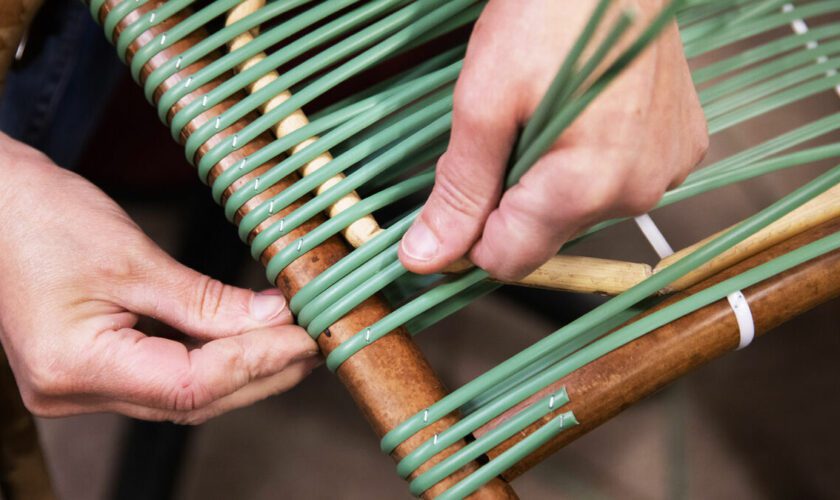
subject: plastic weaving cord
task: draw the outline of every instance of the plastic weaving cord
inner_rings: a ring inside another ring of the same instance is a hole
[[[409,84],[404,91],[385,98],[380,102],[350,119],[303,149],[274,166],[269,171],[238,189],[226,201],[224,205],[226,217],[232,222],[236,212],[253,196],[269,188],[271,184],[286,177],[331,148],[347,140],[398,109],[403,105],[429,91],[451,81],[457,73],[461,65],[436,72]],[[280,138],[251,155],[248,162],[259,165],[287,150],[287,142]],[[372,138],[364,145],[357,145],[353,155],[359,155],[359,160],[375,151],[367,146],[382,140]],[[418,118],[410,118],[406,125],[412,125]],[[252,253],[255,259],[262,251]]]
[[[832,0],[824,0],[802,6],[794,12],[775,14],[737,23],[737,29],[731,29],[723,30],[712,35],[705,33],[700,33],[695,37],[691,28],[682,31],[682,37],[685,43],[686,57],[695,57],[704,53],[771,30],[780,27],[788,25],[791,21],[806,17],[823,15],[840,11],[840,4]]]
[[[140,83],[140,73],[142,68],[152,57],[193,32],[201,28],[240,3],[240,0],[216,0],[192,15],[169,30],[157,36],[137,50],[132,58],[130,65],[130,72],[135,82]]]
[[[260,115],[239,132],[221,141],[202,156],[198,166],[214,165],[231,151],[247,143],[276,123],[341,82],[380,62],[419,33],[424,32],[443,19],[470,4],[474,0],[454,0],[446,5],[422,16],[415,11],[421,11],[430,4],[432,0],[419,0],[405,8],[406,13],[400,16],[393,15],[385,19],[386,23],[377,23],[360,32],[364,37],[352,36],[327,50],[336,58],[341,53],[335,49],[343,47],[346,42],[365,42],[368,36],[367,30],[373,28],[372,41],[389,34],[394,30],[399,30],[372,47],[327,73],[297,92],[290,98],[272,110]],[[325,63],[316,56],[300,65],[234,105],[217,121],[221,128],[226,128],[245,113],[252,111],[258,102],[288,88],[306,75],[314,72],[317,68],[316,63]],[[185,148],[188,159],[192,159],[200,146],[216,133],[219,128],[210,122],[198,128],[186,141]]]
[[[307,331],[314,340],[332,324],[365,300],[382,289],[407,272],[405,268],[397,261],[390,264],[379,272],[375,280],[369,279],[350,293],[345,295],[330,305],[328,309],[309,324]]]
[[[288,151],[298,144],[324,132],[330,130],[363,112],[368,110],[376,104],[379,99],[371,98],[341,109],[315,120],[275,141],[275,149]],[[258,161],[260,157],[254,154],[243,158],[235,169],[226,169],[212,182],[211,191],[213,199],[219,204],[223,204],[223,193],[243,176],[264,163]]]
[[[542,444],[558,434],[563,430],[579,424],[571,412],[561,414],[553,419],[533,433],[450,488],[436,498],[440,500],[452,500],[464,498],[497,476],[534,451]]]
[[[437,483],[514,435],[522,429],[527,427],[551,412],[555,411],[570,401],[564,388],[557,392],[545,397],[536,404],[530,406],[495,428],[479,439],[470,443],[431,468],[419,476],[410,483],[410,490],[412,494],[418,496]],[[400,477],[404,478],[408,476],[400,473]],[[572,416],[572,411],[566,413]]]
[[[500,288],[502,284],[489,281],[483,281],[455,295],[444,302],[415,317],[404,325],[411,335],[415,335],[443,319],[465,307],[476,300]]]
[[[698,92],[701,102],[705,105],[719,99],[732,92],[746,87],[764,79],[781,74],[788,70],[807,64],[813,66],[815,60],[822,56],[831,56],[840,53],[840,41],[822,44],[814,48],[806,48],[779,59],[770,62],[750,70],[744,71],[717,84],[702,90]]]
[[[145,4],[147,0],[140,0],[133,3],[129,1],[123,1],[108,12],[105,17],[103,25],[103,29],[106,39],[113,44],[114,40],[116,26],[132,11]],[[99,11],[105,0],[98,1],[99,7],[96,8],[95,19],[99,20]],[[92,3],[92,9],[94,4]]]
[[[344,361],[367,345],[381,338],[391,331],[407,322],[419,313],[425,311],[447,299],[449,294],[457,293],[487,278],[488,274],[482,269],[473,269],[454,280],[434,288],[414,300],[408,304],[398,308],[387,316],[363,331],[357,333],[337,347],[327,356],[326,365],[331,371],[335,371]]]
[[[167,90],[158,101],[158,115],[163,122],[167,123],[166,115],[176,102],[189,93],[237,66],[263,50],[288,38],[338,10],[360,0],[335,0],[334,2],[322,3],[293,18],[258,35],[252,42],[217,59],[188,78],[183,83]],[[281,50],[267,58],[282,63],[344,33],[358,24],[379,13],[381,8],[389,8],[391,0],[380,0],[346,14],[285,46]],[[176,139],[188,121],[188,116],[181,110],[173,116],[170,127],[173,138]],[[182,54],[184,64],[199,59],[208,48],[196,46]],[[222,85],[229,95],[247,85],[247,77],[241,77],[242,86],[226,82]],[[263,74],[256,74],[262,68],[269,69],[270,62],[263,60],[259,69],[249,68],[251,75],[256,75],[251,82]],[[177,57],[173,64],[173,68],[178,65]],[[207,93],[208,103],[212,94]],[[244,23],[250,16],[240,21]]]
[[[277,231],[284,235],[318,214],[325,211],[340,199],[387,169],[391,172],[395,170],[394,166],[401,160],[410,160],[413,154],[417,154],[419,149],[428,146],[429,141],[448,131],[451,121],[451,112],[439,118],[404,141],[388,149],[386,153],[375,158],[320,194],[313,197],[301,207],[284,217],[285,227],[283,231]],[[329,179],[328,174],[334,171],[324,169],[322,175],[317,177],[313,174],[305,179],[312,178],[312,183],[322,180]],[[436,156],[442,154],[445,148],[439,147],[433,150]],[[271,200],[265,214],[272,215]],[[250,211],[248,215],[260,211],[262,205]],[[244,216],[239,227],[245,227],[245,218]],[[302,188],[309,184],[301,184]],[[279,194],[276,198],[280,200]]]
[[[455,410],[479,394],[528,366],[533,361],[541,356],[543,352],[555,349],[601,322],[602,318],[611,316],[625,310],[698,266],[723,252],[739,241],[751,235],[793,209],[840,181],[840,166],[831,170],[717,237],[691,254],[678,261],[625,292],[579,318],[553,334],[529,347],[477,378],[452,392],[427,409],[426,419],[423,412],[416,414],[386,434],[381,443],[382,452],[389,453],[399,444],[412,435]]]
[[[305,328],[327,308],[363,284],[374,275],[379,273],[387,266],[397,261],[398,244],[394,243],[384,251],[369,260],[342,279],[335,283],[303,307],[297,317],[298,324]],[[321,333],[315,330],[315,334]]]
[[[840,23],[835,23],[817,27],[804,34],[792,34],[766,43],[757,47],[749,49],[722,60],[692,71],[692,77],[696,85],[702,84],[728,73],[765,60],[773,58],[787,51],[800,48],[810,42],[830,36],[836,36],[840,27]]]
[[[116,43],[117,53],[124,63],[127,61],[127,50],[129,45],[133,42],[146,30],[161,23],[192,4],[196,0],[169,0],[152,11],[145,14],[136,21],[124,29],[120,34]]]
[[[510,378],[473,399],[461,407],[461,414],[469,414],[486,405],[494,399],[530,378],[547,369],[566,355],[566,350],[561,349],[545,353],[543,357],[533,363],[528,367]],[[585,336],[594,340],[636,317],[663,300],[659,297],[652,297],[611,317],[607,318],[601,323],[587,332]]]
[[[362,265],[370,259],[377,255],[390,245],[398,241],[407,230],[420,210],[415,210],[352,252],[308,283],[290,300],[290,308],[295,314],[299,314],[305,306],[345,276]]]
[[[732,110],[753,102],[761,98],[779,91],[788,87],[802,83],[817,76],[822,77],[840,68],[840,58],[833,58],[820,63],[807,66],[798,70],[789,72],[777,78],[752,86],[734,94],[720,99],[710,104],[704,108],[707,119],[711,120],[723,115]]]
[[[279,249],[266,264],[266,275],[272,283],[290,263],[370,213],[401,202],[433,184],[433,171],[414,172],[446,148],[445,137],[451,126],[452,86],[461,68],[464,45],[444,51],[318,112],[309,123],[278,138],[224,171],[213,181],[212,194],[230,220],[254,197],[326,153],[333,157],[245,214],[238,223],[239,236],[246,242],[257,227],[272,219],[251,241],[251,254],[257,259],[282,237],[356,190],[367,195],[305,235]],[[250,42],[223,55],[159,96],[157,113],[165,123],[172,107],[195,89],[233,70],[242,69],[210,91],[194,96],[171,118],[170,129],[175,139],[195,117],[253,85],[270,71],[280,71],[280,76],[250,93],[187,136],[185,152],[190,162],[209,139],[247,116],[247,125],[210,148],[197,163],[198,176],[206,182],[212,167],[309,103],[366,70],[476,19],[485,3],[477,0],[339,0],[319,2],[255,36]],[[640,318],[658,290],[718,255],[840,181],[839,165],[739,224],[687,256],[498,365],[385,434],[380,445],[387,454],[409,437],[453,411],[462,410],[463,418],[416,448],[398,463],[398,473],[405,478],[439,452],[572,372],[658,327],[840,246],[840,233],[828,236]],[[591,78],[631,23],[626,12],[605,29],[606,37],[580,62],[610,3],[600,0],[516,144],[505,185],[512,186],[596,97],[623,71],[676,14],[684,25],[681,33],[687,55],[696,56],[784,26],[795,20],[840,12],[837,0],[817,1],[781,11],[783,0],[691,0],[670,2],[621,55],[602,72]],[[415,208],[310,281],[290,301],[290,308],[313,339],[375,293],[385,290],[391,299],[406,303],[338,346],[326,359],[333,372],[352,355],[403,325],[414,334],[501,286],[476,267],[460,275],[423,279],[409,274],[398,259],[399,240],[420,212]],[[840,85],[840,22],[815,27],[805,34],[782,37],[692,72],[695,84],[710,83],[699,92],[712,134]],[[657,208],[740,181],[840,155],[840,143],[787,151],[840,129],[840,112],[790,131],[689,175],[682,185],[665,193]],[[418,495],[568,401],[564,390],[539,400],[414,479],[409,488]],[[313,0],[276,0],[213,33],[157,68],[143,82],[150,101],[163,81],[245,33]],[[463,498],[576,422],[570,411],[555,418],[445,492],[440,498]],[[234,0],[215,0],[138,48],[131,61],[131,74],[137,81],[146,62],[239,4]],[[190,6],[194,0],[169,0],[127,26],[116,41],[118,55],[125,61],[129,47],[142,33]],[[113,41],[116,26],[146,0],[122,1],[109,11],[102,23],[107,37]],[[284,158],[258,177],[231,190],[243,176],[278,158]],[[568,246],[622,219],[597,224]],[[90,9],[97,21],[105,0],[90,0]],[[320,190],[281,219],[272,216]],[[288,90],[291,96],[277,106],[273,99]],[[292,153],[304,140],[312,143]],[[257,55],[280,45],[271,54]]]
[[[404,157],[407,149],[411,151],[436,138],[448,130],[450,119],[447,109],[451,109],[451,94],[428,105],[422,110],[389,127],[337,157],[316,171],[304,177],[282,192],[250,211],[241,221],[239,227],[239,235],[245,242],[250,233],[277,210],[282,210],[301,197],[313,191],[330,178],[406,135],[412,133],[431,119],[435,119],[434,126],[422,129],[409,139],[392,148],[397,150],[385,157],[380,156],[363,167],[375,175],[376,170],[387,168],[390,164]],[[252,255],[260,255],[275,240],[320,211],[307,208],[309,215],[302,217],[294,214],[304,211],[304,206],[283,218],[286,222],[282,230],[277,223],[263,230],[252,242]],[[279,179],[272,177],[270,171],[256,179],[252,190],[247,185],[236,192],[251,195],[260,192],[256,187],[259,180],[264,186],[270,186]],[[328,197],[327,193],[322,193],[308,202],[309,207]],[[232,204],[236,195],[232,195],[228,202]],[[226,213],[233,210],[226,203]],[[349,177],[341,181],[346,187]],[[236,198],[235,202],[239,207],[241,198]],[[322,207],[326,208],[333,203],[328,203]]]
[[[553,104],[558,101],[567,88],[576,64],[595,32],[612,0],[600,0],[580,35],[565,58],[557,74],[548,89],[544,97],[540,102],[525,126],[520,137],[520,142],[529,144],[534,140],[536,132],[546,125],[554,108]],[[521,152],[517,151],[516,156],[520,156]]]
[[[266,266],[266,274],[273,283],[281,271],[293,261],[339,232],[345,227],[362,216],[373,212],[408,195],[430,186],[434,180],[434,172],[427,172],[413,177],[373,195],[356,204],[327,221],[308,233],[306,237],[299,238],[294,245],[290,245],[282,249],[271,258]]]
[[[562,361],[551,369],[556,372],[557,379],[632,341],[653,330],[725,297],[732,292],[746,288],[829,252],[840,248],[840,233],[835,233],[808,245],[802,247],[695,294],[674,304],[643,318],[636,322],[588,346]],[[533,439],[534,447],[543,446],[552,436],[543,436]],[[506,468],[524,458],[529,452],[518,452],[512,458],[512,462]],[[537,435],[539,430],[527,438]],[[503,454],[490,462],[502,458]]]
[[[290,10],[309,3],[314,0],[290,0],[286,1],[274,0],[263,8],[240,20],[213,33],[209,33],[207,37],[187,49],[177,57],[167,61],[154,70],[147,78],[144,84],[144,93],[148,101],[153,104],[154,92],[165,80],[173,75],[183,67],[187,67],[225,45],[241,34],[254,28]],[[162,121],[166,124],[166,113],[170,108],[161,106],[165,112],[159,115]]]

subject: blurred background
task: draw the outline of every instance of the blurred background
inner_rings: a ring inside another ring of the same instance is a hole
[[[746,350],[727,355],[642,402],[560,452],[513,483],[523,499],[587,498],[670,499],[840,498],[840,435],[836,423],[840,417],[840,301],[834,300],[759,339]],[[294,390],[195,427],[140,422],[112,414],[37,421],[52,477],[60,498],[72,500],[140,499],[327,499],[410,498],[405,483],[396,476],[392,459],[379,453],[378,442],[335,377],[322,367]],[[67,55],[81,72],[89,65],[100,74],[99,85],[109,90],[105,105],[87,121],[89,130],[75,121],[73,109],[57,114],[57,122],[78,137],[71,151],[55,146],[57,161],[82,173],[118,200],[153,239],[183,263],[231,284],[258,289],[268,287],[261,267],[253,261],[173,141],[126,72],[111,58],[105,66],[76,54]],[[448,387],[458,386],[602,302],[600,297],[553,293],[505,287],[416,337]],[[753,213],[830,166],[824,163],[740,184],[657,211],[653,216],[674,248],[682,248]],[[827,92],[715,137],[708,161],[716,160],[840,107],[839,96]],[[633,224],[620,224],[576,247],[574,253],[655,263],[655,255]],[[41,45],[50,44],[50,20],[42,21]],[[77,12],[70,7],[51,7],[53,16]],[[86,86],[75,91],[94,95],[99,91]],[[38,53],[37,35],[28,50]]]

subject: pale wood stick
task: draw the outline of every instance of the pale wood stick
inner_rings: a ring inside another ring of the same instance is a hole
[[[663,292],[679,291],[693,285],[714,274],[796,235],[840,216],[840,184],[809,201],[752,236],[735,245],[729,250],[689,273],[668,286]],[[660,271],[701,247],[724,232],[722,231],[712,235],[661,260],[654,268],[654,272]]]
[[[514,283],[518,285],[575,292],[594,293],[613,295],[621,293],[634,286],[652,275],[652,268],[648,264],[568,255],[557,255],[529,275]]]
[[[509,283],[555,290],[597,293],[617,294],[636,284],[651,274],[651,268],[647,264],[558,255],[522,280]],[[343,235],[353,247],[358,247],[382,231],[373,216],[367,215],[352,223],[343,231]],[[282,137],[306,125],[309,121],[302,110],[297,110],[276,124],[272,130],[276,137]],[[265,4],[265,0],[246,0],[228,13],[226,24],[231,24],[256,11]],[[346,195],[328,208],[327,215],[333,217],[362,200],[355,191]],[[325,152],[301,168],[302,175],[309,175],[330,162],[333,158],[329,152]],[[248,92],[253,93],[279,78],[279,74],[272,69],[248,87]],[[275,96],[260,108],[261,113],[265,113],[275,108],[290,98],[292,94],[287,90]],[[254,40],[253,33],[242,33],[231,42],[229,50],[235,50]],[[260,53],[241,64],[236,70],[242,72],[266,58],[265,53]],[[346,177],[339,173],[318,187],[315,193],[320,194]],[[474,266],[466,261],[453,264],[445,272],[461,272]],[[294,154],[316,141],[316,136],[300,143],[290,151]]]

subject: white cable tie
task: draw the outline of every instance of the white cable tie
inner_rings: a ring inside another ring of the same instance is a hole
[[[731,308],[735,315],[739,330],[739,334],[740,338],[737,350],[740,350],[748,346],[752,341],[755,335],[755,328],[754,319],[750,308],[746,298],[742,292],[739,290],[728,295],[727,300]]]
[[[649,243],[660,259],[666,258],[674,253],[672,248],[667,241],[662,233],[656,225],[652,218],[646,213],[635,218],[636,223]]]

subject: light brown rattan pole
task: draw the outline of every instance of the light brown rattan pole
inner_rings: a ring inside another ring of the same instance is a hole
[[[683,290],[718,272],[795,235],[840,216],[840,184],[821,194],[750,237],[740,242],[714,259],[692,271],[670,285],[663,291],[668,292]],[[663,259],[655,267],[655,272],[662,270],[704,245],[722,233],[716,233]]]
[[[405,331],[401,328],[355,355],[338,369],[338,375],[379,437],[409,417],[443,397],[446,391],[423,356]],[[303,286],[347,253],[349,247],[338,237],[334,237],[297,260],[278,276],[276,285],[289,296],[293,296]],[[390,311],[380,297],[372,297],[340,320],[318,339],[322,353],[327,354],[354,334],[385,316]],[[153,57],[142,69],[141,80],[145,80],[152,71],[203,38],[204,34],[194,33]],[[265,134],[226,157],[210,171],[210,181],[215,180],[221,172],[236,165],[243,158],[268,144],[273,138]],[[394,458],[399,460],[418,445],[457,421],[457,415],[450,416],[416,435],[395,450]],[[238,94],[209,109],[188,124],[182,133],[182,142],[201,125],[215,118],[242,98],[243,94]],[[183,20],[189,13],[184,11],[164,22],[145,31],[129,48],[129,59],[142,46]],[[273,244],[260,257],[264,264],[282,248],[318,226],[324,219],[316,217]],[[211,62],[214,58],[208,57],[185,68],[166,80],[155,92],[155,101],[166,91]],[[237,213],[237,220],[264,201],[291,185],[297,177],[289,176],[245,204]],[[496,479],[477,492],[475,498],[501,499],[517,497],[504,481]],[[244,128],[255,117],[249,116],[220,132],[198,150],[197,159],[219,142]],[[138,7],[117,25],[117,34],[144,14],[160,6],[162,2],[154,0]],[[223,77],[207,84],[184,97],[170,110],[169,117],[223,81]],[[430,490],[426,496],[433,497],[462,478],[478,466],[472,463]],[[259,167],[238,181],[223,194],[227,198],[233,190],[254,179],[276,164],[276,160]],[[283,217],[307,200],[303,200],[279,212],[263,223],[251,234],[251,238],[271,224]],[[107,0],[99,14],[102,20],[121,0]],[[434,460],[441,459],[463,446],[463,441],[451,447]]]
[[[0,352],[0,495],[5,500],[51,500],[55,498],[45,461],[40,446],[34,419],[24,406],[6,357]]]
[[[511,480],[572,441],[602,424],[623,410],[683,375],[736,348],[739,343],[739,330],[733,313],[726,300],[721,300],[658,329],[570,374],[539,394],[543,396],[564,386],[569,393],[570,403],[558,411],[573,410],[581,424],[562,433],[505,473],[504,478]],[[821,304],[840,296],[840,250],[835,250],[774,277],[743,290],[753,314],[757,335],[764,334],[779,325]],[[840,230],[840,219],[835,219],[778,244],[668,300],[648,313],[811,242]],[[490,452],[491,457],[497,456],[551,418],[551,414]],[[479,437],[525,405],[521,405],[476,432]],[[536,401],[539,395],[525,403]]]

